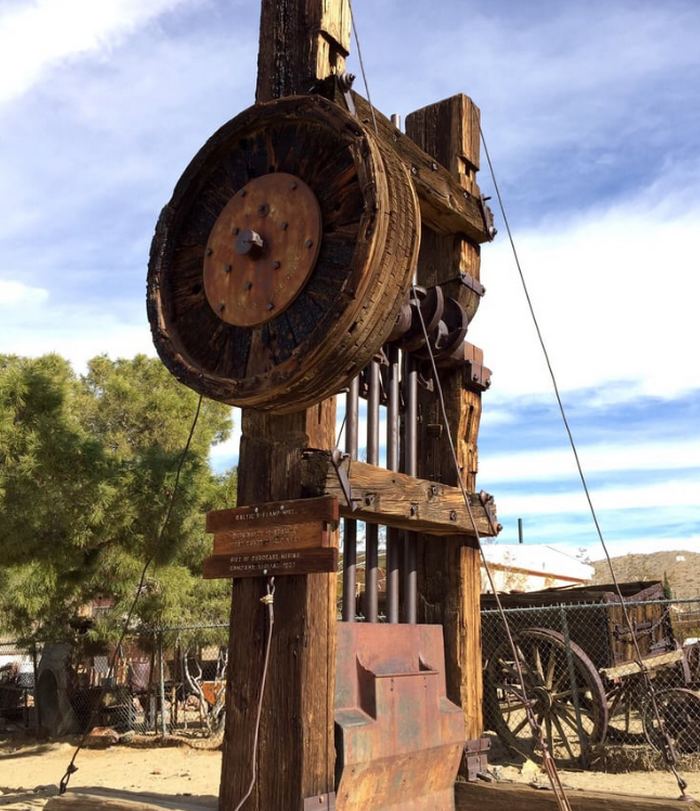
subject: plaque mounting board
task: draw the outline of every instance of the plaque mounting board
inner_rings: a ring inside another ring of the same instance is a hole
[[[228,510],[213,511],[207,514],[206,530],[214,534],[213,553],[204,563],[204,579],[291,575],[336,571],[338,560],[337,528],[339,517],[338,500],[332,496],[321,498],[290,500],[267,503]]]

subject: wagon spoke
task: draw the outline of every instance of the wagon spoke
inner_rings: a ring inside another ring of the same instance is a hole
[[[568,752],[572,760],[576,760],[577,756],[573,751],[567,735],[565,733],[558,716],[553,713],[552,716],[552,720],[558,731],[562,739],[562,741]]]

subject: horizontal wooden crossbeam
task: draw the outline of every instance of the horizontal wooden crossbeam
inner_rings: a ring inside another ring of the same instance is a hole
[[[413,181],[419,200],[423,223],[439,234],[463,236],[475,243],[482,243],[491,240],[484,219],[480,198],[463,188],[450,172],[422,149],[409,137],[396,128],[387,117],[375,108],[372,116],[372,106],[359,93],[351,92],[358,118],[372,129],[376,120],[379,139],[394,149],[403,162]],[[321,93],[345,107],[344,96],[337,87],[334,76],[322,84]]]
[[[485,811],[510,811],[521,808],[530,811],[556,811],[559,807],[553,791],[539,790],[523,784],[497,784],[470,783],[456,785],[456,807],[458,811],[470,811],[475,808]],[[666,798],[574,790],[567,792],[573,811],[665,811],[677,807],[686,811],[700,811],[700,803],[694,800],[682,804],[674,798]]]
[[[361,462],[345,460],[337,469],[329,452],[318,450],[307,450],[303,452],[302,471],[302,488],[306,496],[332,495],[338,497],[341,516],[407,530],[436,535],[464,535],[475,536],[473,525],[459,488],[416,478]],[[479,494],[471,493],[469,497],[471,508],[480,536],[493,537],[499,532],[493,502],[483,503]]]

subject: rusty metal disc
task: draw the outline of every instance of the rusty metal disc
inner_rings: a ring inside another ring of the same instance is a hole
[[[226,205],[216,221],[208,239],[204,261],[204,287],[207,300],[219,318],[229,324],[245,327],[257,326],[270,321],[288,308],[304,287],[318,259],[322,229],[320,208],[317,199],[307,184],[299,178],[287,173],[269,173],[247,183]]]

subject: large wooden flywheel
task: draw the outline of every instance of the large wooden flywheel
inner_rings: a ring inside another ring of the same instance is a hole
[[[159,219],[151,251],[148,281],[148,312],[156,347],[165,364],[182,382],[205,395],[231,404],[283,413],[307,407],[338,391],[363,369],[391,331],[415,270],[420,236],[420,213],[414,188],[401,160],[358,120],[336,104],[318,96],[290,97],[251,107],[223,126],[203,147],[186,170]]]

